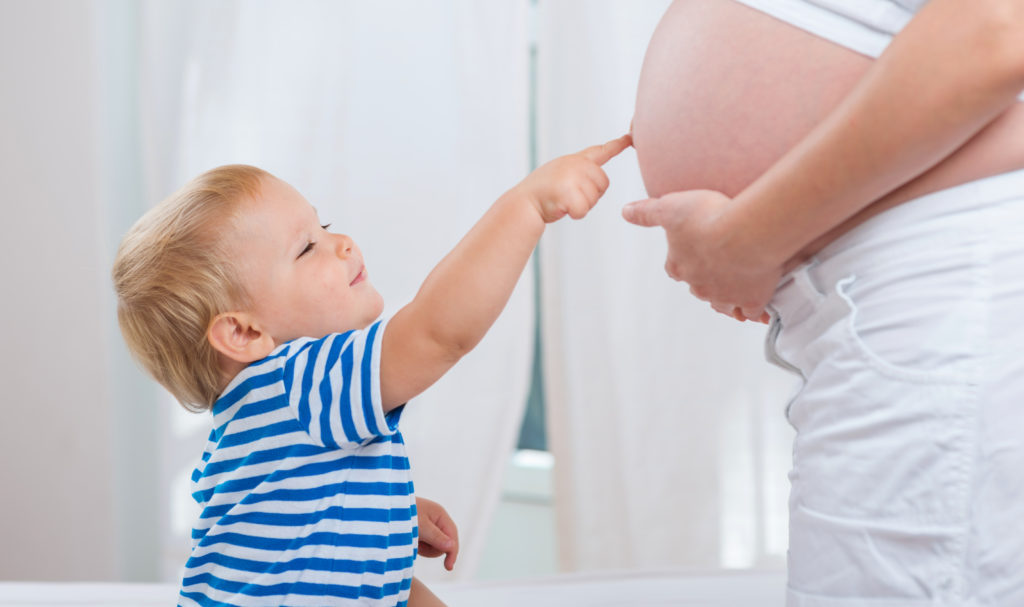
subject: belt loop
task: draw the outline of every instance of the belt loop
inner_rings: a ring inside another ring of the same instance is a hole
[[[819,262],[818,258],[814,257],[809,261],[802,265],[793,272],[792,276],[796,287],[812,302],[819,303],[826,296],[811,274],[811,270],[818,266]]]
[[[808,305],[817,306],[824,297],[823,293],[816,287],[814,279],[810,276],[809,271],[819,263],[816,257],[793,269],[781,279],[772,300],[766,308],[773,319],[779,317],[783,309],[793,310]]]

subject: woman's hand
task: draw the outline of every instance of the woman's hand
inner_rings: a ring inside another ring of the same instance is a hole
[[[459,549],[458,529],[446,511],[440,504],[422,497],[416,497],[419,532],[419,554],[425,557],[432,558],[445,555],[444,566],[449,571],[453,570]]]
[[[732,199],[718,192],[706,190],[694,190],[670,193],[659,198],[643,200],[626,205],[623,209],[623,218],[634,224],[648,227],[659,226],[665,229],[668,247],[665,269],[671,278],[688,283],[693,294],[701,300],[708,301],[715,310],[739,320],[754,320],[767,323],[768,317],[765,308],[772,296],[782,275],[782,266],[755,254],[754,243],[729,225],[727,211]]]

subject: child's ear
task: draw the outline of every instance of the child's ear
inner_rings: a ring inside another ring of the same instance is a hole
[[[273,338],[267,333],[261,330],[249,314],[237,312],[230,312],[217,315],[212,322],[207,332],[207,338],[213,348],[228,358],[237,362],[248,364],[264,358],[270,354],[275,347]]]

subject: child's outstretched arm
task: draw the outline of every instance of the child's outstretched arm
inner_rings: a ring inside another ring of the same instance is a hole
[[[470,231],[428,276],[415,298],[390,320],[385,331],[381,353],[381,390],[385,411],[401,405],[435,382],[480,341],[505,306],[546,225],[567,215],[575,219],[583,218],[610,185],[601,166],[632,144],[629,135],[545,163],[498,199]]]

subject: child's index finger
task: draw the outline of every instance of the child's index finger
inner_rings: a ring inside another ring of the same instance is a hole
[[[595,145],[584,149],[580,153],[592,161],[600,165],[604,164],[627,148],[632,145],[632,141],[631,134],[627,134],[620,137],[599,145]]]

